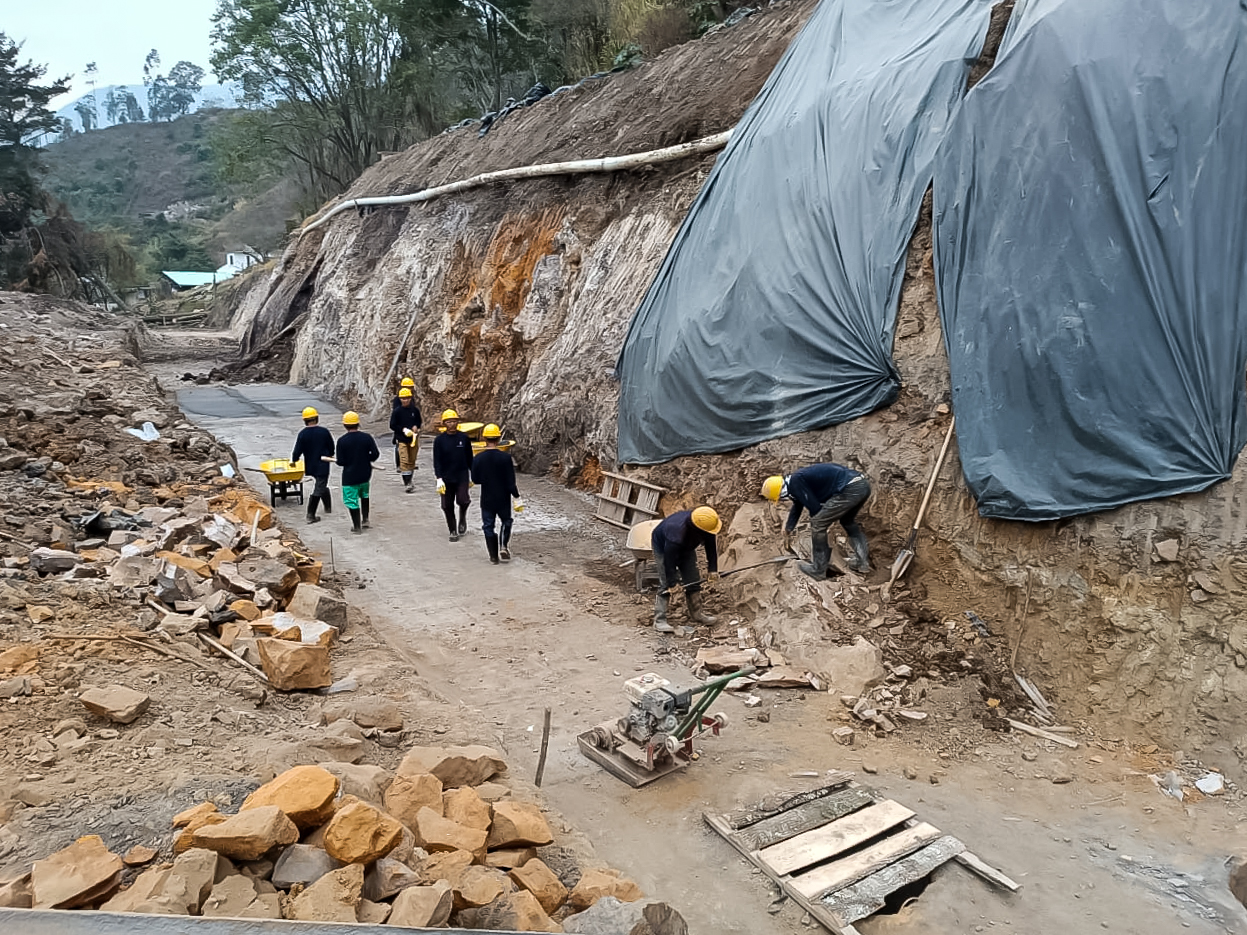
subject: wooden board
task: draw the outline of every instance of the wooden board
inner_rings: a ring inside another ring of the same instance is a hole
[[[875,797],[867,790],[858,785],[798,806],[765,819],[737,832],[737,836],[743,846],[751,850],[760,850],[819,827],[871,805]]]
[[[852,782],[852,774],[844,771],[828,774],[826,785],[812,790],[780,792],[768,796],[757,804],[732,811],[721,817],[732,830],[739,830],[765,819],[832,794]]]
[[[914,816],[911,810],[891,800],[885,800],[867,808],[762,850],[760,854],[761,860],[777,874],[785,875],[828,859],[862,843],[898,825]]]
[[[837,891],[868,876],[875,871],[940,838],[943,834],[940,830],[923,821],[886,838],[861,851],[793,878],[791,885],[806,898],[815,899]]]
[[[827,913],[839,925],[850,924],[875,913],[885,905],[886,896],[906,885],[920,880],[965,849],[964,845],[954,837],[945,836],[918,851],[884,868],[856,883],[816,901],[818,909]]]

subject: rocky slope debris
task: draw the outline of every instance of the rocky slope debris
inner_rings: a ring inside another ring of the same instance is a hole
[[[394,773],[378,769],[381,792],[399,776],[426,777],[439,787],[445,776],[451,783],[432,804],[421,807],[414,827],[345,791],[342,780],[324,767],[302,766],[285,771],[247,796],[236,815],[224,815],[209,801],[175,816],[174,860],[155,863],[156,851],[144,852],[132,867],[94,835],[84,836],[0,888],[0,906],[93,909],[173,915],[380,923],[409,927],[454,926],[515,931],[682,935],[688,931],[679,915],[666,904],[645,902],[641,888],[614,869],[577,866],[560,847],[540,806],[512,798],[503,757],[489,747],[412,747]],[[178,851],[189,832],[189,846]]]

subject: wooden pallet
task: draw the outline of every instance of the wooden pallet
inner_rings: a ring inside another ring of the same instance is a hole
[[[962,842],[919,819],[910,809],[854,782],[850,773],[837,773],[823,786],[813,790],[777,794],[753,806],[723,815],[702,814],[707,824],[761,870],[812,917],[835,935],[858,935],[853,924],[883,908],[887,896],[902,887],[922,879],[949,860],[955,860],[993,884],[1015,892],[1019,885],[966,850]]]
[[[665,488],[610,472],[603,472],[603,488],[597,495],[599,500],[596,518],[624,529],[629,529],[637,523],[659,518],[658,501]]]

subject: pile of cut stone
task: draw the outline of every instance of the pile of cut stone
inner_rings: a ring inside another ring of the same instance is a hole
[[[924,723],[929,714],[916,708],[926,697],[929,690],[928,680],[924,677],[915,678],[911,667],[905,664],[891,667],[884,682],[865,686],[859,695],[841,694],[840,700],[846,710],[843,718],[850,719],[878,734],[893,733],[900,725]],[[852,745],[855,731],[846,725],[832,730],[834,740],[844,745]]]
[[[97,509],[70,522],[61,548],[39,547],[29,552],[28,568],[39,576],[97,580],[109,586],[114,596],[131,599],[138,612],[130,639],[157,640],[177,653],[198,659],[227,650],[250,666],[274,688],[285,690],[326,688],[331,684],[330,645],[347,624],[347,603],[319,585],[322,564],[300,553],[298,540],[285,540],[274,523],[272,510],[241,488],[224,487],[187,499],[182,505],[123,508],[106,501]]]
[[[495,750],[483,746],[411,748],[393,776],[381,768],[338,763],[292,768],[252,792],[235,815],[224,815],[209,801],[175,815],[171,863],[154,864],[158,851],[138,846],[123,856],[112,853],[98,835],[89,835],[34,865],[28,874],[0,888],[0,906],[319,921],[545,932],[613,932],[670,935],[687,931],[677,913],[661,903],[643,904],[640,887],[611,869],[578,869],[554,843],[552,830],[538,805],[514,800],[505,776],[506,764]]]

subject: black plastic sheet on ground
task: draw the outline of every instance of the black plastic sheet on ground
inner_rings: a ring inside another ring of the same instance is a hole
[[[1247,368],[1247,10],[1239,0],[1035,0],[1017,5],[1000,57],[991,73],[969,93],[940,152],[935,183],[935,246],[940,304],[951,368],[961,462],[969,485],[985,516],[1039,521],[1115,507],[1132,501],[1200,490],[1229,475],[1245,439],[1244,375]]]
[[[942,133],[965,88],[969,64],[981,49],[990,12],[988,0],[823,0],[749,108],[687,217],[633,320],[620,357],[619,458],[624,463],[656,463],[678,455],[724,451],[857,417],[893,400],[900,384],[890,354],[906,250]]]

